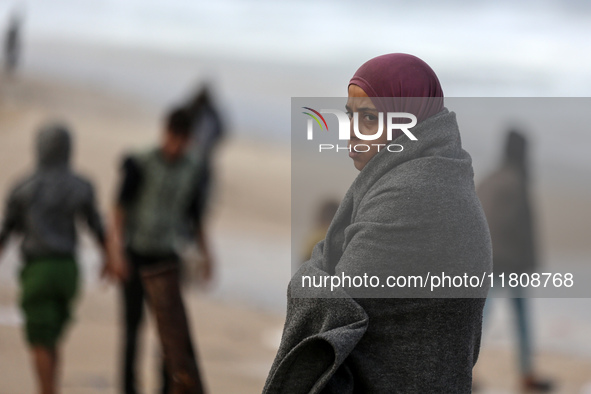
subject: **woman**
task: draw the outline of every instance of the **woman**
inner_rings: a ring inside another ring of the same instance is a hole
[[[312,256],[293,277],[288,290],[288,311],[281,344],[264,389],[268,393],[314,393],[471,392],[472,368],[479,352],[482,314],[486,284],[476,298],[428,298],[425,292],[389,293],[382,289],[332,289],[328,287],[304,287],[306,277],[375,275],[382,278],[386,275],[483,273],[491,269],[491,245],[486,221],[475,193],[470,156],[462,149],[455,114],[443,107],[443,93],[435,73],[423,60],[407,54],[391,54],[374,58],[360,67],[349,83],[347,110],[353,114],[351,124],[350,156],[360,173],[346,194],[330,226],[325,239],[316,246]],[[416,141],[399,131],[389,141],[386,131],[376,140],[365,141],[358,135],[375,135],[379,128],[379,117],[388,112],[406,112],[416,116],[417,125],[410,130]],[[403,146],[402,152],[392,152],[383,147],[389,144]],[[370,146],[370,150],[356,148],[361,143]],[[416,294],[420,298],[393,298]],[[354,131],[357,117],[358,132]]]

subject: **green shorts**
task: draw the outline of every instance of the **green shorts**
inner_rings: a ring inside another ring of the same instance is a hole
[[[54,347],[60,338],[71,316],[71,310],[78,286],[78,266],[74,259],[63,259],[49,258],[47,259],[38,259],[27,262],[21,272],[21,298],[20,302],[25,320],[25,329],[27,341],[32,345],[40,345],[48,347]]]

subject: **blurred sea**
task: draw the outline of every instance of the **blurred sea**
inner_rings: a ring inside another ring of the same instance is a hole
[[[439,75],[446,96],[463,97],[590,96],[591,87],[591,3],[583,0],[503,1],[490,0],[418,1],[316,1],[224,0],[216,1],[162,0],[0,0],[0,29],[7,23],[12,9],[19,9],[24,18],[24,67],[26,72],[83,83],[133,96],[161,109],[183,98],[203,80],[210,80],[217,89],[220,101],[231,117],[235,131],[244,137],[289,142],[289,98],[294,97],[346,95],[347,82],[358,66],[371,57],[390,52],[408,52],[425,59]]]

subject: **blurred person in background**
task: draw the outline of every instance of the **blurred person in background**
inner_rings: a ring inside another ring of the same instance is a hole
[[[201,205],[197,207],[201,219],[205,216],[207,208],[206,203],[208,202],[215,176],[213,168],[216,147],[225,136],[226,132],[222,118],[213,100],[210,87],[204,84],[186,106],[187,111],[191,117],[193,138],[189,149],[189,153],[197,158],[201,163],[201,171],[199,188],[204,197],[201,200]]]
[[[204,84],[185,107],[192,119],[192,126],[194,138],[191,144],[191,151],[198,153],[201,156],[206,158],[211,155],[214,149],[225,136],[226,132],[222,118],[212,98],[211,89],[208,85]]]
[[[212,274],[212,263],[205,231],[202,224],[200,207],[204,204],[202,200],[205,196],[200,187],[201,161],[188,152],[191,136],[191,117],[184,108],[172,111],[166,118],[161,144],[148,150],[130,155],[124,159],[122,179],[115,208],[110,248],[116,273],[122,280],[122,295],[124,326],[124,351],[122,389],[124,393],[136,393],[136,360],[138,332],[143,316],[144,298],[155,316],[164,357],[165,370],[162,388],[162,393],[200,393],[204,390],[181,295],[179,281],[180,255],[179,246],[189,227],[200,248],[203,259],[203,280],[209,280]]]
[[[0,254],[11,233],[22,236],[21,246],[24,263],[20,276],[21,295],[20,302],[25,320],[26,339],[31,349],[40,393],[47,394],[57,393],[60,358],[60,341],[72,314],[72,306],[78,287],[79,277],[75,254],[77,242],[76,220],[84,220],[105,252],[105,237],[102,224],[96,207],[94,190],[90,182],[73,172],[70,167],[70,158],[72,149],[71,134],[64,125],[56,123],[43,127],[37,135],[37,170],[15,186],[8,197],[0,237]],[[108,265],[104,263],[103,274],[107,272]]]
[[[493,260],[495,276],[503,272],[507,278],[511,273],[534,273],[538,265],[534,220],[530,198],[529,173],[527,154],[527,140],[523,134],[515,130],[510,130],[507,134],[504,152],[500,167],[484,179],[479,185],[477,191],[483,207],[489,226],[493,247]],[[552,383],[536,376],[532,363],[532,341],[527,299],[523,287],[511,288],[512,294],[511,301],[514,307],[519,348],[520,382],[523,389],[543,392],[552,391]],[[488,298],[485,309],[485,318],[489,314],[492,299]]]
[[[305,248],[303,254],[302,262],[307,261],[311,257],[313,249],[316,245],[316,244],[324,239],[329,226],[337,211],[339,206],[339,201],[332,199],[326,199],[319,207],[314,226],[305,244]]]
[[[11,16],[5,37],[4,50],[4,64],[5,72],[10,75],[16,70],[18,63],[20,52],[20,41],[21,19],[20,15],[15,11]]]

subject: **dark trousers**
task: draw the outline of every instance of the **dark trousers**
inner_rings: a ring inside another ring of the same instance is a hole
[[[123,346],[123,363],[122,392],[126,394],[137,394],[136,383],[136,367],[138,336],[143,319],[145,294],[140,275],[138,265],[139,262],[137,256],[128,256],[129,270],[129,277],[122,287],[122,313],[124,327]],[[164,362],[162,360],[162,388],[161,392],[164,394],[168,393],[170,382],[164,366]]]
[[[180,288],[180,271],[178,262],[163,262],[155,266],[143,268],[140,273],[151,311],[155,318],[168,374],[171,378],[170,383],[170,394],[204,394],[205,392],[195,351],[191,338],[191,332]]]

